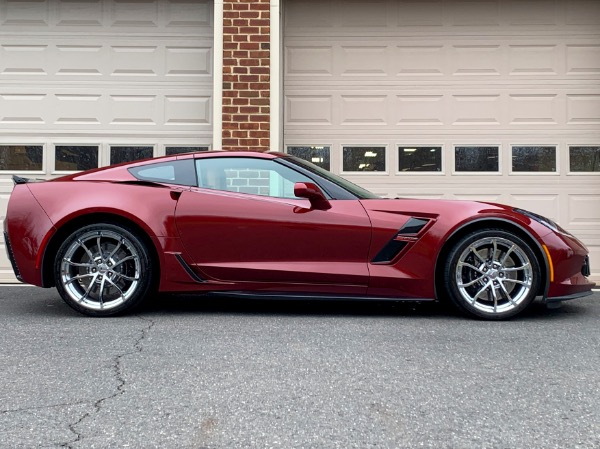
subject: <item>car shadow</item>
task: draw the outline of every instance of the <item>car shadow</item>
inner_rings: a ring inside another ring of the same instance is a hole
[[[151,297],[135,312],[140,315],[169,314],[217,314],[265,315],[324,316],[402,317],[415,317],[431,319],[470,319],[446,302],[367,301],[329,300],[248,299],[219,296],[180,294],[159,294]],[[585,314],[586,310],[575,303],[566,303],[556,309],[549,309],[538,300],[523,313],[511,321],[535,320],[562,317],[571,319],[572,315]]]

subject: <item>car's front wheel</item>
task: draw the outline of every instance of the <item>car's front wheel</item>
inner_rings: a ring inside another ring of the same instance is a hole
[[[541,280],[540,267],[534,252],[522,238],[501,229],[486,229],[473,232],[460,239],[450,251],[445,265],[444,278],[450,298],[457,307],[468,314],[482,318],[496,320],[507,319],[521,312],[530,305],[538,293]]]
[[[131,309],[140,303],[150,290],[152,278],[152,259],[143,241],[132,231],[120,225],[104,223],[85,226],[69,235],[59,249],[55,260],[54,273],[57,290],[66,303],[74,309],[89,316],[106,316],[118,314]]]

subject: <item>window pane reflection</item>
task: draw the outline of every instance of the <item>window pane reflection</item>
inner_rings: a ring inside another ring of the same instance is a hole
[[[287,153],[312,163],[327,170],[330,170],[330,146],[287,146]]]
[[[495,146],[460,146],[455,148],[455,172],[499,172],[499,147]]]
[[[556,147],[552,146],[514,146],[512,149],[512,172],[556,172]]]
[[[569,148],[570,172],[600,172],[600,146],[573,146]]]
[[[359,171],[382,172],[386,171],[385,160],[385,147],[343,147],[343,171]]]
[[[98,167],[98,146],[67,146],[61,145],[55,147],[55,169],[61,171],[81,171],[96,168]]]
[[[399,160],[398,171],[411,172],[415,171],[420,172],[437,172],[441,171],[442,163],[442,147],[418,147],[412,146],[410,147],[398,147],[398,162]]]
[[[149,146],[112,146],[110,153],[110,165],[133,161],[147,158],[151,158],[153,155],[153,147]]]
[[[43,146],[39,145],[0,145],[0,170],[23,171],[39,171],[43,170]]]

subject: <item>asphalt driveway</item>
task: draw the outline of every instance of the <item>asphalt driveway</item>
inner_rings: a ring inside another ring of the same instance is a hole
[[[568,303],[554,311],[538,305],[521,318],[500,324],[466,319],[439,305],[406,305],[391,303],[248,301],[165,296],[157,298],[133,315],[106,319],[84,318],[65,306],[54,290],[1,286],[0,291],[0,447],[5,448],[291,448],[600,448],[600,294]]]

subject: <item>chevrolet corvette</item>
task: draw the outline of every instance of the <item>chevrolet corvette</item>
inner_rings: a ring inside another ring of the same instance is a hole
[[[41,287],[55,287],[68,306],[88,316],[111,316],[134,309],[152,292],[190,292],[235,297],[437,301],[448,300],[462,312],[473,317],[494,320],[508,319],[524,311],[537,297],[548,305],[591,294],[588,249],[575,237],[548,218],[510,206],[482,202],[380,198],[342,178],[301,159],[286,154],[212,151],[144,160],[82,172],[47,181],[38,181],[16,176],[4,224],[5,245],[17,279]]]

